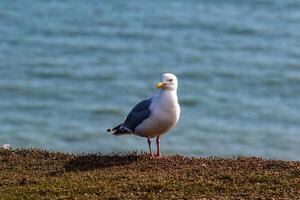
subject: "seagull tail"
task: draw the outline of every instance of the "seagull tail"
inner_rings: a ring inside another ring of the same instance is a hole
[[[117,129],[121,129],[119,128],[124,124],[122,123],[116,126],[117,127],[107,129],[107,132],[113,132],[119,130]]]
[[[116,130],[113,134],[113,135],[118,136],[130,134],[132,134],[126,130],[121,128],[121,129]]]
[[[120,127],[124,124],[119,124],[119,125],[113,128],[107,129],[107,132],[113,132],[112,134],[116,136],[124,135],[129,134],[131,134],[131,131],[127,130],[127,128]]]

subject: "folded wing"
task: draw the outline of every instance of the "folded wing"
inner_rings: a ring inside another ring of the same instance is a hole
[[[113,135],[117,135],[130,134],[135,132],[136,127],[142,123],[143,121],[149,117],[151,113],[150,109],[151,101],[152,103],[152,98],[146,100],[144,100],[139,103],[133,108],[125,119],[124,122],[115,127],[111,129],[106,130],[109,131],[113,131]]]

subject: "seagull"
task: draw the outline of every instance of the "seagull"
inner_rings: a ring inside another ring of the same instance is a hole
[[[178,102],[177,91],[178,83],[177,79],[175,75],[170,73],[166,73],[161,75],[161,81],[155,86],[158,90],[157,95],[151,98],[142,101],[135,106],[130,112],[122,123],[110,129],[107,129],[108,132],[112,132],[113,135],[117,136],[129,134],[133,134],[139,136],[147,138],[149,149],[151,159],[152,158],[160,157],[160,136],[165,133],[166,133],[177,124],[180,116],[180,107]],[[156,138],[157,153],[154,155],[151,149],[151,138]]]

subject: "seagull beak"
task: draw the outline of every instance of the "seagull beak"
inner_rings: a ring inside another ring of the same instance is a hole
[[[163,87],[167,84],[163,82],[159,82],[156,86],[157,89],[165,88]]]

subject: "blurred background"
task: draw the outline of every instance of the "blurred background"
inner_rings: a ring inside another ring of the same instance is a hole
[[[163,72],[174,72],[179,78],[179,96],[182,112],[180,121],[177,127],[162,137],[162,152],[166,154],[178,154],[200,156],[217,156],[228,157],[241,155],[290,160],[300,160],[300,11],[300,2],[296,0],[280,0],[242,1],[238,0],[176,1],[99,1],[95,0],[85,1],[62,0],[52,1],[17,0],[13,1],[0,1],[0,144],[10,143],[13,147],[35,147],[57,151],[94,153],[125,152],[133,150],[148,151],[146,139],[133,136],[115,137],[104,131],[120,122],[138,101],[156,94],[155,85]]]

